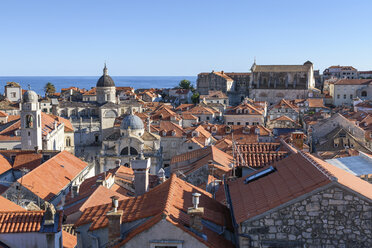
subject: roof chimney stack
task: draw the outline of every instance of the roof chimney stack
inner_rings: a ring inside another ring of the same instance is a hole
[[[161,168],[158,172],[158,176],[160,183],[162,183],[166,181],[165,172],[163,168]]]
[[[204,208],[198,206],[199,204],[199,199],[201,195],[200,193],[193,193],[192,195],[192,199],[193,207],[188,208],[188,212],[187,212],[190,217],[190,227],[195,230],[199,232],[202,232],[203,230],[202,217],[204,213]]]
[[[112,210],[108,212],[107,213],[106,215],[109,221],[108,228],[108,241],[110,242],[119,239],[121,236],[121,224],[123,212],[122,210],[118,210],[118,199],[120,199],[116,196],[112,196],[114,197],[111,197],[112,201]]]
[[[149,187],[149,170],[151,163],[151,162],[150,158],[146,160],[144,157],[137,160],[132,160],[131,162],[131,166],[134,172],[134,178],[135,192],[136,196],[138,196],[142,195],[148,191]]]

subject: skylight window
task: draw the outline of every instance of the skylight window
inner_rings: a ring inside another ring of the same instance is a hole
[[[262,177],[267,175],[277,170],[272,166],[270,166],[270,167],[255,174],[246,178],[244,182],[246,184],[255,180]]]

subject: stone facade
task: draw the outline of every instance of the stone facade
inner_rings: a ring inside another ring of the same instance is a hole
[[[240,227],[242,233],[246,234],[246,237],[241,239],[241,247],[335,247],[372,247],[372,202],[350,191],[344,189],[338,186],[334,186],[320,191],[294,203],[259,216],[253,218],[242,223]]]
[[[251,69],[251,73],[223,73],[225,72],[199,73],[197,81],[197,88],[200,94],[208,94],[208,90],[219,90],[227,94],[229,98],[229,102],[233,105],[238,104],[247,96],[252,99],[260,101],[266,101],[271,104],[275,104],[284,98],[292,100],[295,99],[306,98],[316,93],[313,65],[309,60],[302,65],[257,65],[254,63]]]

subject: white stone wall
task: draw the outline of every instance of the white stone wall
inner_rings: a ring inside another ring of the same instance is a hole
[[[21,100],[21,93],[22,89],[19,87],[5,87],[5,95],[8,99],[9,101],[18,102]]]
[[[253,123],[261,125],[264,125],[264,117],[261,115],[250,115],[239,114],[235,115],[224,115],[225,120],[224,121],[225,124],[233,123],[233,125],[253,125]],[[238,124],[239,123],[241,124]]]

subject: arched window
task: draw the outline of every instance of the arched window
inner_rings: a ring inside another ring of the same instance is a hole
[[[105,112],[104,117],[113,118],[117,117],[117,115],[115,111],[113,110],[109,110]]]
[[[27,115],[26,118],[25,123],[26,121],[26,128],[33,128],[33,116],[31,115]]]
[[[367,92],[366,91],[362,91],[361,94],[362,97],[367,97]]]
[[[132,147],[130,147],[130,153],[128,154],[128,147],[126,147],[121,151],[121,155],[134,155],[138,155],[138,153],[136,149]]]
[[[71,145],[71,139],[72,138],[68,137],[66,139],[66,147],[70,147]]]

